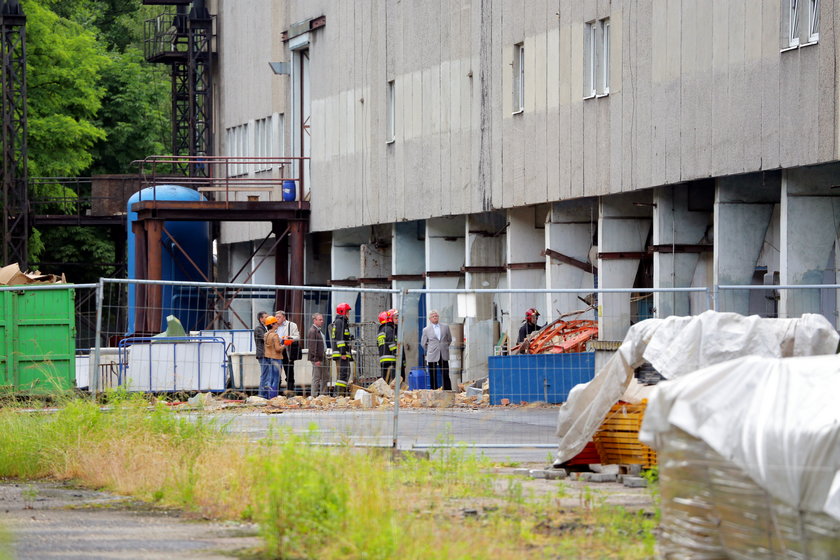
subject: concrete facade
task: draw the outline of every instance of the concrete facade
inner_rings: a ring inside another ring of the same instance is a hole
[[[810,2],[800,2],[799,46],[791,48],[786,19],[789,0],[422,0],[280,0],[218,1],[217,154],[235,153],[227,130],[272,117],[277,155],[310,155],[306,193],[312,209],[306,279],[313,284],[391,277],[390,288],[638,288],[709,287],[719,284],[810,284],[836,281],[838,166],[840,154],[836,26],[840,18],[836,0],[819,1],[818,39],[808,30]],[[453,294],[429,294],[424,302],[406,301],[408,309],[438,309],[444,322],[463,323],[467,339],[495,340],[502,331],[514,338],[526,307],[539,307],[544,322],[587,306],[574,294],[484,295],[471,302],[475,316],[463,316]],[[637,294],[603,294],[585,317],[598,318],[603,340],[620,340],[631,323],[647,316],[698,313],[709,306],[704,294]],[[769,290],[765,292],[728,292],[718,295],[719,309],[791,316],[810,311],[838,319],[821,291]],[[221,246],[248,243],[266,236],[266,225],[224,224]],[[268,61],[291,62],[291,75],[273,75]],[[464,373],[487,356],[472,356],[464,352]],[[324,25],[305,32],[311,21],[324,16]],[[323,254],[313,272],[315,248]],[[227,258],[241,258],[242,251],[230,250]]]

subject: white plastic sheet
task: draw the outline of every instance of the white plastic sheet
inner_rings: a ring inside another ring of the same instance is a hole
[[[840,521],[840,408],[837,401],[840,390],[840,355],[782,359],[751,356],[704,368],[679,379],[660,383],[650,397],[639,439],[657,449],[665,448],[669,442],[668,435],[675,427],[701,440],[727,461],[737,466],[760,487],[774,497],[798,510],[825,513]]]
[[[638,402],[638,396],[627,390],[633,379],[633,370],[647,360],[666,378],[675,378],[707,366],[742,356],[755,355],[774,357],[806,356],[836,353],[840,337],[830,323],[821,315],[807,314],[798,319],[766,319],[755,316],[746,317],[737,314],[708,311],[696,316],[646,320],[632,326],[616,353],[589,383],[576,386],[570,393],[568,401],[559,409],[557,431],[559,442],[555,464],[561,464],[578,454],[595,433],[612,405],[622,397],[629,402]]]

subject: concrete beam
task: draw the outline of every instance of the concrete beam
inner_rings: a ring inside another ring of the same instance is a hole
[[[775,209],[778,205],[781,186],[781,174],[754,174],[717,179],[714,218],[714,243],[715,247],[713,273],[714,285],[748,285],[758,283],[766,283],[763,277],[756,283],[758,266],[766,266],[771,279],[778,265],[761,264],[762,254],[766,260],[774,249],[778,253],[778,244],[773,244],[771,226]],[[716,308],[720,311],[729,311],[747,315],[754,313],[763,314],[766,310],[764,297],[769,294],[752,291],[729,291],[720,291]]]
[[[714,184],[704,183],[661,187],[654,189],[653,228],[653,246],[671,245],[674,249],[669,252],[662,250],[653,253],[653,288],[690,287],[697,281],[700,286],[709,286],[711,279],[711,268],[705,269],[710,263],[708,256],[702,260],[699,252],[679,252],[675,245],[703,245],[712,243]],[[688,293],[658,292],[653,296],[657,317],[665,317],[673,315],[688,315],[708,310],[707,297],[693,298]],[[707,205],[699,204],[694,208],[691,203],[692,197],[709,200]]]
[[[545,245],[545,230],[549,207],[545,205],[531,207],[524,207],[508,210],[507,220],[509,224],[506,237],[507,285],[513,289],[541,289],[545,287],[546,277],[545,259],[541,254]],[[526,309],[533,307],[537,308],[544,314],[543,321],[551,319],[551,311],[544,308],[545,299],[543,294],[518,294],[509,294],[505,306],[511,315],[504,315],[502,328],[514,343]],[[538,263],[541,267],[535,268]]]
[[[840,221],[840,205],[837,201],[839,194],[833,188],[837,182],[840,166],[834,164],[816,167],[792,169],[783,172],[782,181],[780,214],[781,218],[780,284],[821,284],[836,278],[836,273],[827,270],[835,261],[834,255]],[[831,296],[818,289],[803,290],[780,290],[779,317],[798,317],[805,313],[823,313],[836,324],[837,320],[835,307],[836,295]]]
[[[641,253],[645,251],[647,239],[651,228],[652,200],[649,190],[601,198],[599,206],[599,253]],[[631,324],[631,293],[627,293],[601,294],[598,308],[599,336],[600,340],[622,341]],[[601,288],[632,288],[639,269],[640,259],[632,257],[620,259],[606,259],[598,257],[598,283]]]
[[[598,206],[597,199],[583,199],[552,204],[545,230],[545,247],[583,263],[591,264],[595,268],[598,262],[592,263],[593,245],[598,225]],[[548,288],[594,288],[594,273],[586,271],[579,266],[558,260],[548,255],[546,259],[546,284]],[[561,314],[585,308],[586,304],[580,301],[579,294],[560,294],[546,294],[546,320],[556,314]],[[583,319],[595,319],[595,314],[593,310],[577,317]]]

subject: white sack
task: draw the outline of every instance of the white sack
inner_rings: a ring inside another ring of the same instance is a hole
[[[840,521],[840,408],[836,405],[840,391],[840,355],[782,359],[750,356],[705,368],[672,381],[661,382],[654,391],[648,403],[639,439],[661,451],[668,443],[667,432],[676,427],[701,440],[727,460],[736,465],[768,493],[793,507],[804,511],[825,513]]]
[[[679,377],[703,367],[738,357],[755,354],[772,357],[782,357],[830,354],[836,352],[840,337],[828,321],[821,315],[807,314],[798,319],[766,319],[755,316],[746,317],[738,314],[707,311],[697,316],[645,320],[631,327],[622,344],[613,356],[589,383],[578,385],[571,390],[567,402],[559,408],[557,434],[560,439],[555,464],[561,464],[578,454],[595,433],[609,410],[619,399],[635,402],[633,394],[625,394],[634,374],[634,370],[646,360],[666,378]]]

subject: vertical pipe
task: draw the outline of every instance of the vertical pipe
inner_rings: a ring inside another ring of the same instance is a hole
[[[399,405],[400,391],[402,380],[401,374],[403,363],[402,359],[404,346],[405,328],[399,328],[397,339],[397,353],[395,378],[393,426],[392,449],[398,449],[399,409]],[[400,323],[402,323],[404,308],[404,300],[407,289],[403,289],[399,294],[398,313]]]
[[[289,284],[288,242],[283,240],[275,245],[275,284],[279,286],[284,286]],[[285,290],[277,290],[276,295],[276,305],[275,310],[287,310],[288,300],[288,292]],[[280,235],[280,222],[273,220],[272,225],[273,232],[276,236]]]
[[[290,237],[291,251],[289,281],[292,286],[302,286],[304,283],[304,246],[305,224],[301,221],[294,221],[289,224],[290,230]],[[291,315],[298,324],[304,324],[303,309],[303,292],[299,290],[295,290],[289,294],[291,299],[290,306],[290,311]]]
[[[95,344],[93,370],[93,379],[89,380],[91,393],[95,395],[99,391],[101,351],[102,315],[102,310],[104,299],[104,279],[100,277],[96,295],[96,316],[95,339]]]

